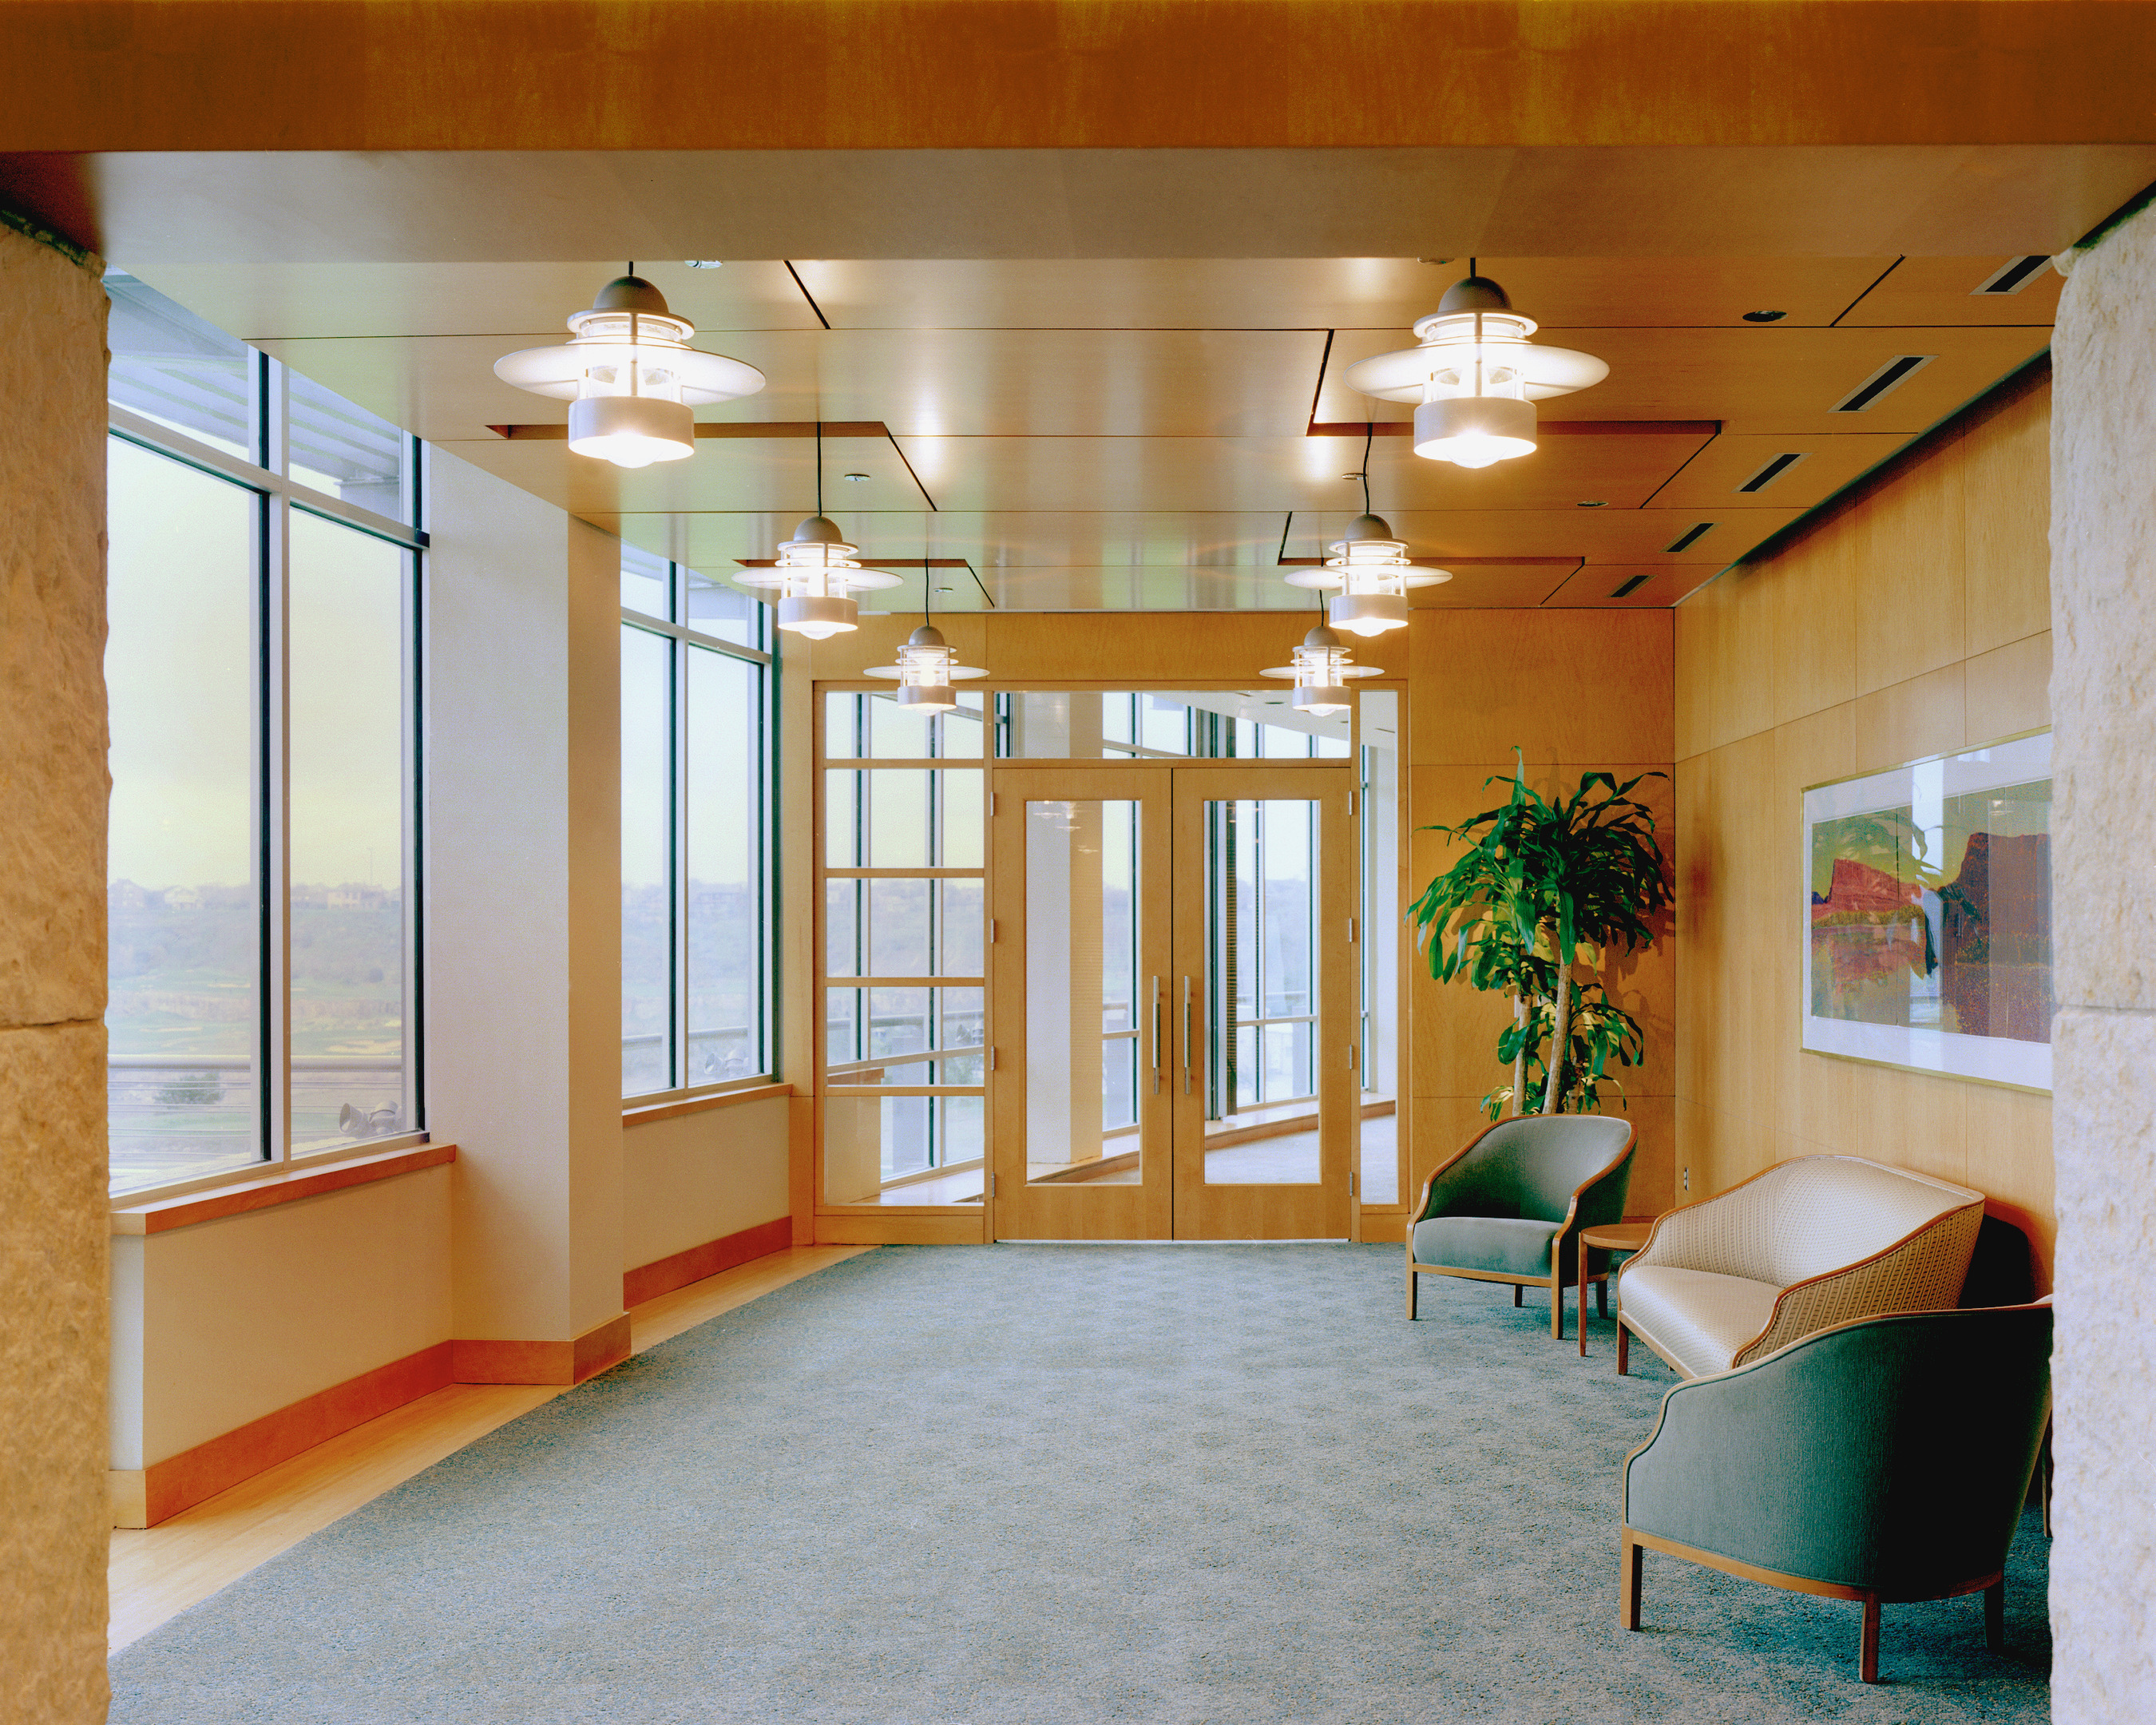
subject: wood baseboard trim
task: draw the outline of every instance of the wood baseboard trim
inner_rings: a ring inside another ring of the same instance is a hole
[[[630,1351],[630,1320],[625,1312],[572,1340],[459,1339],[449,1343],[452,1353],[449,1381],[467,1384],[505,1384],[567,1386],[580,1383],[627,1358]]]
[[[623,1304],[628,1308],[760,1257],[788,1249],[792,1243],[792,1217],[783,1216],[669,1255],[624,1272],[623,1279]]]
[[[336,1435],[450,1384],[452,1344],[445,1341],[359,1375],[137,1471],[114,1471],[110,1476],[116,1527],[148,1527]]]

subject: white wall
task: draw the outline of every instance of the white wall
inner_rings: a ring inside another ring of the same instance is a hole
[[[112,1242],[116,1308],[110,1414],[112,1468],[138,1471],[367,1372],[450,1339],[450,1168],[439,1167],[151,1235],[116,1235]]]
[[[622,1271],[629,1271],[788,1214],[790,1098],[781,1096],[630,1126],[624,1131]]]
[[[459,1339],[567,1340],[620,1313],[622,1237],[619,1054],[619,579],[616,542],[556,508],[437,449],[430,451],[430,552],[426,635],[428,1124],[435,1139],[455,1141],[455,1333]]]
[[[2104,1725],[2156,1717],[2156,1482],[2148,1433],[2156,1368],[2156,1335],[2142,1309],[2138,1275],[2156,1236],[2156,1115],[2149,1075],[2156,1070],[2156,904],[2149,892],[2151,837],[2156,828],[2156,210],[2143,210],[2076,262],[2061,305],[2055,345],[2051,519],[2055,796],[2055,1151],[2058,1232],[2054,1287],[2057,1312],[2053,1700],[2059,1725]]]

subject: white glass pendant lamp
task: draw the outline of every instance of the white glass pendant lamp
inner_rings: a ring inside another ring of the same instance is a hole
[[[857,560],[857,547],[844,542],[836,524],[819,513],[799,522],[793,538],[779,545],[773,567],[745,572],[737,578],[745,586],[776,588],[780,592],[773,620],[778,628],[819,639],[858,629],[855,591],[886,588],[899,585],[899,577],[861,566]]]
[[[1331,628],[1322,625],[1311,629],[1294,651],[1291,665],[1265,669],[1260,675],[1270,678],[1291,679],[1294,684],[1291,704],[1293,708],[1321,716],[1339,711],[1350,705],[1349,680],[1384,675],[1380,669],[1355,666],[1352,650]]]
[[[590,308],[568,316],[571,340],[564,346],[522,350],[497,360],[494,371],[503,381],[538,394],[572,401],[567,437],[572,451],[629,469],[688,458],[694,451],[694,407],[753,395],[765,386],[764,374],[746,363],[691,348],[694,323],[670,311],[660,290],[635,275],[632,273],[606,284]]]
[[[1408,589],[1443,583],[1454,578],[1447,570],[1419,567],[1407,557],[1405,543],[1394,537],[1389,525],[1382,518],[1366,513],[1352,523],[1344,539],[1330,545],[1324,565],[1286,576],[1286,584],[1336,593],[1330,604],[1331,626],[1368,639],[1407,625],[1409,619]]]
[[[955,709],[958,704],[953,684],[988,675],[986,670],[962,665],[930,617],[935,578],[932,556],[923,554],[924,622],[899,649],[896,665],[868,668],[865,675],[898,681],[896,698],[900,705],[932,713]]]
[[[899,649],[896,665],[871,667],[865,672],[870,677],[894,680],[899,684],[896,696],[899,704],[926,711],[948,711],[958,705],[954,683],[987,676],[986,670],[962,665],[939,630],[925,622]]]
[[[1417,321],[1412,327],[1420,346],[1366,359],[1346,368],[1349,387],[1379,399],[1415,403],[1414,445],[1416,454],[1474,470],[1529,454],[1536,448],[1537,401],[1589,388],[1608,376],[1607,362],[1585,352],[1537,345],[1529,340],[1539,326],[1512,309],[1507,293],[1496,281],[1473,273],[1446,291],[1438,311]]]

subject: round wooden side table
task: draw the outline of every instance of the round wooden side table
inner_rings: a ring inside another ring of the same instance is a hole
[[[1585,1229],[1580,1233],[1577,1261],[1580,1356],[1587,1354],[1585,1306],[1588,1252],[1590,1248],[1633,1253],[1645,1246],[1655,1224],[1651,1222],[1623,1222]]]

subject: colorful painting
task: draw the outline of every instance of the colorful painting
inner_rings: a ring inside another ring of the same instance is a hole
[[[1804,792],[1804,1046],[1808,1050],[2035,1089],[2051,1088],[2051,953],[2050,735],[2046,732]]]

